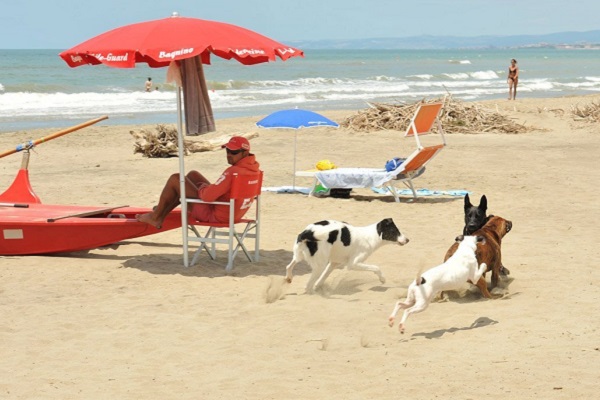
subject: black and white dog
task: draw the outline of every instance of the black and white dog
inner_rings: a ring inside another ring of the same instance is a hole
[[[323,282],[334,269],[346,267],[351,270],[358,270],[371,271],[378,275],[382,284],[386,280],[377,266],[362,263],[377,249],[384,244],[395,244],[404,245],[410,241],[399,230],[390,217],[377,223],[362,227],[356,227],[343,222],[332,220],[325,220],[308,225],[298,236],[293,249],[293,259],[286,268],[286,280],[291,283],[293,268],[299,261],[306,261],[312,269],[312,273],[306,287],[306,293],[313,293]]]

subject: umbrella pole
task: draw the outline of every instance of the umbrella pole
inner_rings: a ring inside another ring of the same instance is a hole
[[[292,191],[295,192],[295,182],[296,162],[296,156],[297,136],[297,130],[295,130],[294,132],[295,134],[294,141],[294,145],[293,164],[293,187]]]
[[[178,86],[177,89],[177,121],[179,168],[180,192],[181,217],[182,225],[183,255],[183,263],[185,267],[189,267],[188,240],[187,204],[186,199],[185,180],[186,178],[184,160],[184,144],[182,122],[182,95],[181,97],[182,88]]]

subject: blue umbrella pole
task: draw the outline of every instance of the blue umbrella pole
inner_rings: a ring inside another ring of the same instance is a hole
[[[297,136],[297,130],[295,130],[294,143],[293,165],[293,187],[292,189],[294,193],[295,191],[295,182],[296,162],[296,156]]]

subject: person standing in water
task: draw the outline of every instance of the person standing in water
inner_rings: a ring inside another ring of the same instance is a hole
[[[519,69],[517,65],[517,60],[512,58],[511,63],[508,69],[508,77],[507,82],[509,86],[509,93],[508,100],[515,100],[517,91],[518,80],[519,76]]]
[[[146,92],[150,92],[152,89],[152,78],[150,77],[148,77],[147,81],[145,83],[145,88]]]

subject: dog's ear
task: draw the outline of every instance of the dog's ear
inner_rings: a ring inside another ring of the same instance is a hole
[[[470,201],[469,195],[467,193],[464,198],[464,205],[465,213],[467,212],[470,207],[472,207],[472,205]]]
[[[484,211],[484,213],[487,209],[487,199],[485,195],[482,195],[478,208]]]
[[[456,237],[455,240],[457,242],[462,242],[464,238],[464,235],[460,235]]]
[[[484,245],[486,242],[486,240],[484,236],[477,236],[476,239],[477,239],[477,243],[481,243],[479,244]]]

